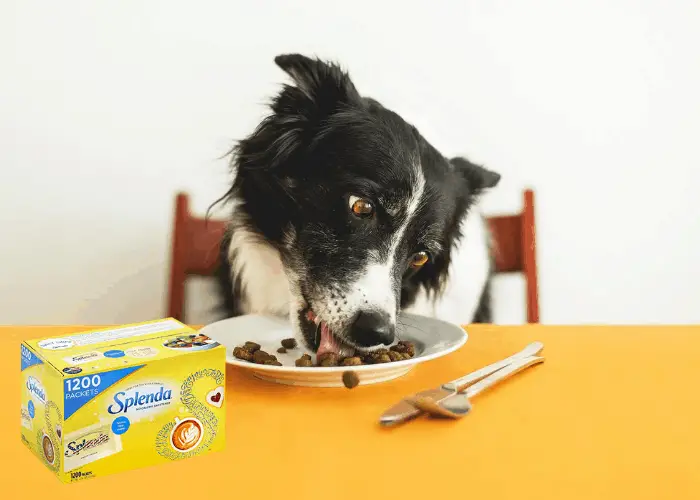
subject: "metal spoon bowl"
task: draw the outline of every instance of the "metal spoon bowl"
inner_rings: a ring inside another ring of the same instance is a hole
[[[529,356],[514,361],[510,364],[488,376],[471,386],[466,391],[454,395],[440,403],[438,403],[431,399],[423,396],[414,396],[405,400],[418,409],[433,416],[456,419],[465,416],[471,411],[472,406],[470,399],[487,389],[507,379],[525,369],[531,366],[544,362],[545,358],[536,356]]]

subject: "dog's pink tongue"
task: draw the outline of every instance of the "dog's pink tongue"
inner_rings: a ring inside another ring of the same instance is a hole
[[[317,357],[323,354],[327,353],[331,353],[340,354],[340,347],[334,338],[330,330],[326,324],[322,322],[321,327],[320,343],[317,352]]]

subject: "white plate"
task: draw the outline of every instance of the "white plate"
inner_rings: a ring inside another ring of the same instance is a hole
[[[257,378],[276,383],[291,385],[317,387],[342,387],[342,373],[350,369],[356,372],[360,380],[360,385],[364,385],[388,381],[404,375],[417,364],[443,356],[454,351],[464,345],[467,339],[467,333],[459,326],[431,318],[404,313],[400,315],[397,335],[403,340],[412,341],[415,345],[416,354],[412,359],[395,362],[351,367],[296,367],[294,362],[304,353],[310,353],[315,360],[315,355],[301,346],[282,354],[276,352],[281,345],[280,341],[293,336],[291,324],[284,320],[265,316],[249,315],[226,319],[206,326],[199,331],[227,347],[227,363],[247,369]],[[235,358],[232,353],[234,347],[243,345],[247,341],[252,341],[261,345],[261,349],[276,356],[283,366],[260,365]]]

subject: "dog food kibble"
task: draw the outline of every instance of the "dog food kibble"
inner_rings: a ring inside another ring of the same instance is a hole
[[[360,357],[347,357],[342,360],[341,365],[344,366],[357,366],[362,364],[362,361]]]
[[[409,357],[413,357],[415,354],[415,347],[413,343],[408,341],[399,341],[398,344],[391,347],[390,350],[401,353],[405,354],[409,354]]]
[[[266,352],[261,350],[256,350],[253,354],[253,360],[254,362],[259,364],[263,364],[268,360],[273,358],[275,358]],[[275,359],[272,360],[276,360],[276,357]]]
[[[253,353],[256,351],[260,350],[261,346],[258,344],[250,341],[246,341],[243,347],[243,348],[247,350],[251,353]]]
[[[355,372],[351,371],[345,371],[342,376],[343,383],[347,389],[351,389],[355,387],[359,384],[359,377]]]
[[[379,363],[388,363],[392,361],[389,355],[387,354],[381,354],[380,356],[376,357],[376,362]]]
[[[400,341],[388,349],[382,348],[363,354],[359,353],[355,356],[341,357],[337,353],[327,352],[316,357],[316,364],[314,364],[311,354],[304,354],[294,362],[296,367],[314,367],[359,366],[365,364],[376,364],[393,362],[410,359],[415,356],[415,347],[413,343],[408,341]],[[244,345],[235,347],[232,354],[237,358],[246,361],[265,365],[282,366],[275,356],[261,350],[261,346],[255,342],[247,341]],[[281,341],[282,346],[277,349],[278,353],[283,354],[297,347],[297,342],[293,337]]]
[[[394,351],[389,351],[388,355],[391,361],[399,361],[404,359],[402,353],[401,353]]]
[[[317,357],[318,365],[322,367],[329,367],[338,366],[339,362],[339,359],[337,354],[330,352],[321,355]]]
[[[233,351],[233,354],[236,358],[247,361],[253,361],[253,355],[247,350],[241,347],[235,347]]]
[[[412,358],[415,354],[415,348],[412,342],[405,341],[401,341],[397,344],[388,349],[381,348],[362,355],[361,359],[364,364],[373,364],[393,362]]]
[[[296,339],[292,338],[288,338],[281,341],[281,345],[286,349],[292,349],[296,348],[297,344],[297,343]]]
[[[306,354],[300,358],[295,361],[295,366],[300,367],[312,367],[313,363],[310,356]]]
[[[382,356],[387,356],[388,359],[388,354],[378,351],[373,351],[363,356],[362,359],[363,363],[368,364],[374,364],[381,363]]]
[[[262,364],[267,358],[266,352],[259,350],[252,352],[253,356],[253,362]]]

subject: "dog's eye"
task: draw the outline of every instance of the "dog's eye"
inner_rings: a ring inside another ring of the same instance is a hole
[[[410,266],[414,269],[419,269],[429,261],[429,256],[426,252],[422,251],[416,253],[411,257],[410,262]]]
[[[369,218],[373,216],[374,212],[374,206],[369,200],[357,197],[358,196],[349,196],[349,205],[352,212],[355,216],[362,218]]]

